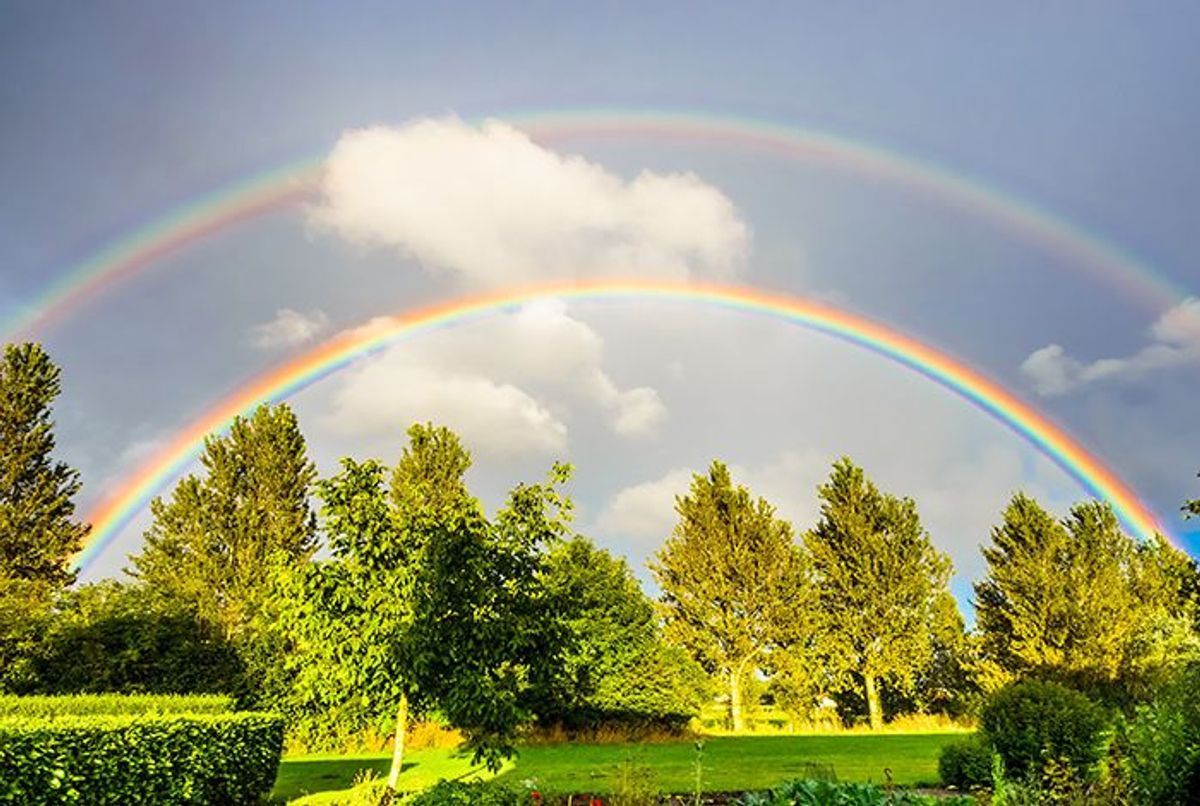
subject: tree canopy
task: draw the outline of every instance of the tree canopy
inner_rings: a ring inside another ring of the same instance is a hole
[[[789,524],[776,516],[775,508],[763,498],[754,499],[747,487],[734,485],[728,467],[715,460],[706,475],[694,475],[689,493],[676,499],[678,523],[650,566],[662,590],[665,631],[669,639],[686,648],[703,667],[726,682],[731,722],[735,730],[744,730],[743,684],[772,651],[785,647],[808,627],[803,616],[808,612],[808,591],[803,565]]]
[[[929,666],[934,652],[934,629],[946,596],[951,566],[948,559],[934,548],[920,521],[914,501],[883,493],[847,458],[835,463],[829,480],[817,489],[822,504],[820,521],[803,537],[812,565],[821,625],[831,666],[840,667],[864,686],[871,727],[880,727],[883,718],[878,685],[884,680],[909,689],[918,673]]]

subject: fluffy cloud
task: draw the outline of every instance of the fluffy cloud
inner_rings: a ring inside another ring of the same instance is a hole
[[[1200,363],[1200,299],[1189,298],[1160,317],[1150,329],[1151,343],[1132,355],[1121,358],[1105,358],[1086,363],[1070,355],[1060,345],[1052,344],[1034,351],[1022,362],[1021,370],[1040,394],[1048,396],[1062,395],[1088,384],[1112,379],[1135,378],[1156,370],[1192,363]]]
[[[261,349],[272,349],[296,346],[310,342],[327,331],[329,327],[329,320],[324,312],[317,310],[305,314],[286,307],[278,310],[271,321],[253,327],[250,333],[250,341],[252,345]]]
[[[564,156],[538,145],[522,132],[502,122],[489,121],[477,128],[455,118],[421,120],[396,128],[378,126],[344,133],[328,158],[321,183],[322,200],[312,211],[312,221],[359,245],[393,248],[433,269],[449,272],[472,284],[490,286],[541,280],[618,275],[680,278],[695,275],[726,277],[736,272],[744,261],[749,239],[748,229],[727,197],[694,175],[644,172],[627,181],[578,156]]]
[[[323,421],[342,433],[393,436],[404,423],[430,419],[457,429],[468,443],[489,455],[560,454],[566,450],[568,428],[563,413],[571,402],[581,402],[601,411],[614,432],[625,437],[651,435],[666,416],[666,409],[655,390],[645,387],[621,389],[602,368],[603,340],[589,325],[571,316],[562,302],[546,301],[525,306],[511,313],[441,334],[438,338],[398,344],[359,365],[340,378]]]

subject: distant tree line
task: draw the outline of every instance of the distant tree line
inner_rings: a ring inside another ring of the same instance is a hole
[[[1023,493],[1013,496],[983,551],[988,573],[974,584],[975,628],[968,632],[949,587],[952,564],[933,544],[913,500],[882,491],[849,459],[839,460],[817,492],[821,507],[817,522],[799,533],[716,460],[675,503],[677,523],[650,565],[661,596],[649,599],[627,564],[573,531],[571,500],[562,492],[572,468],[555,464],[542,482],[515,484],[499,511],[489,514],[465,484],[471,455],[452,431],[432,425],[413,425],[394,465],[346,457],[335,475],[319,479],[295,416],[286,405],[262,407],[206,442],[200,469],[152,504],[153,522],[125,580],[75,586],[69,563],[88,530],[74,516],[79,474],[55,459],[51,406],[60,391],[59,371],[37,344],[6,347],[0,367],[0,689],[14,693],[95,691],[222,692],[287,715],[293,738],[311,747],[341,745],[351,736],[394,736],[393,778],[402,760],[406,727],[413,719],[432,718],[461,730],[482,759],[496,764],[529,724],[587,731],[612,722],[641,727],[681,726],[718,697],[732,729],[746,729],[749,712],[766,699],[804,723],[835,709],[842,722],[863,719],[873,727],[904,713],[967,714],[979,696],[1018,678],[1037,677],[1067,683],[1117,706],[1133,705],[1200,652],[1200,576],[1195,562],[1160,539],[1140,543],[1125,533],[1107,503],[1080,502],[1060,521]]]

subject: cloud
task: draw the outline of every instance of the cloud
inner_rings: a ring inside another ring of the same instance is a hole
[[[262,349],[271,349],[296,346],[310,342],[326,332],[330,326],[327,315],[318,309],[306,314],[288,308],[282,308],[277,311],[275,317],[269,322],[254,326],[250,333],[250,341],[253,346]]]
[[[631,438],[653,435],[668,413],[656,390],[646,387],[620,388],[603,369],[603,339],[588,324],[571,316],[562,302],[551,300],[526,305],[512,312],[440,334],[438,338],[400,343],[369,359],[339,379],[323,421],[344,434],[394,436],[409,422],[429,419],[455,428],[471,446],[491,455],[562,454],[567,447],[568,426],[564,419],[571,402],[583,403],[602,413],[614,433]],[[374,321],[363,328],[378,327]]]
[[[471,446],[491,455],[549,454],[560,453],[566,449],[567,427],[528,393],[508,383],[499,383],[477,374],[442,371],[393,354],[384,356],[354,370],[335,394],[333,407],[323,422],[347,433],[379,433],[393,436],[414,421],[432,421],[451,427]]]
[[[448,272],[473,285],[484,286],[608,275],[680,278],[697,275],[725,278],[739,271],[748,250],[749,230],[726,195],[691,173],[660,174],[646,171],[628,181],[581,157],[561,155],[539,145],[518,129],[493,119],[476,128],[456,118],[419,120],[397,128],[380,126],[345,132],[327,159],[321,184],[322,199],[311,212],[312,222],[356,244],[394,249],[434,270]]]
[[[707,467],[692,469],[675,467],[656,479],[626,487],[615,494],[597,516],[596,526],[602,533],[655,542],[661,541],[669,535],[676,522],[675,497],[687,493],[694,474],[707,472]],[[774,459],[760,466],[748,468],[736,464],[729,466],[734,483],[745,486],[756,496],[764,497],[777,508],[777,514],[801,528],[815,519],[817,512],[813,490],[829,471],[829,461],[820,453],[813,451],[783,451]]]
[[[1122,358],[1105,358],[1086,363],[1070,355],[1058,344],[1047,345],[1031,353],[1021,365],[1021,370],[1040,395],[1052,396],[1062,395],[1089,384],[1108,380],[1136,378],[1157,370],[1188,364],[1200,363],[1200,298],[1189,298],[1162,315],[1150,329],[1151,343],[1132,355]]]

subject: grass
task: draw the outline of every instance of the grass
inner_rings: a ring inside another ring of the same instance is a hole
[[[831,767],[839,780],[884,783],[888,768],[894,782],[910,786],[937,783],[937,757],[942,746],[956,738],[955,732],[752,737],[711,737],[705,740],[703,755],[703,788],[707,791],[738,791],[764,789],[811,772],[814,766]],[[610,789],[613,777],[623,764],[646,768],[661,792],[691,792],[694,786],[694,745],[691,741],[649,744],[566,744],[525,747],[500,777],[515,781],[533,780],[545,792],[603,793]],[[336,798],[330,791],[348,788],[360,770],[370,770],[385,776],[391,755],[385,753],[359,756],[313,756],[284,759],[272,797],[285,802],[306,793],[330,792],[326,797],[305,799],[305,804],[332,803]],[[409,752],[400,781],[400,789],[413,792],[443,779],[480,773],[470,767],[469,756],[445,748]]]

